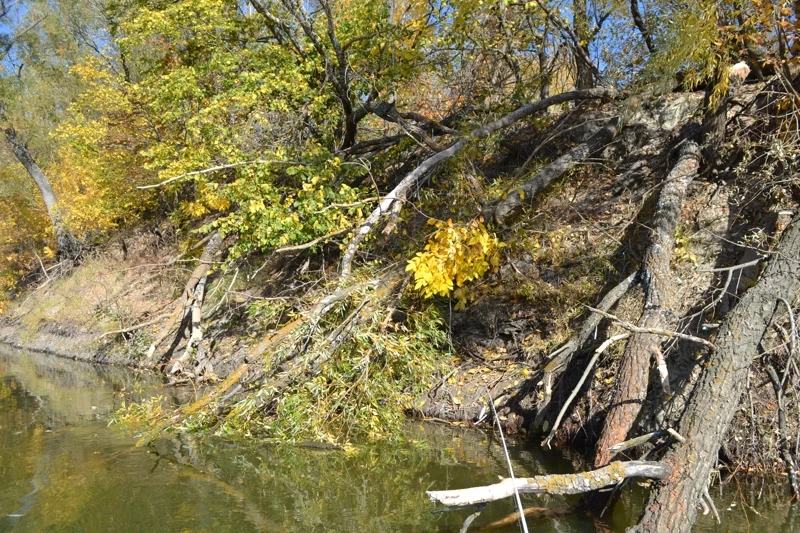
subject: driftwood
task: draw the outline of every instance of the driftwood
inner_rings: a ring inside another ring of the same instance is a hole
[[[615,462],[603,468],[588,472],[558,475],[548,475],[516,479],[504,478],[498,484],[454,490],[427,491],[428,496],[432,502],[437,502],[449,506],[465,506],[500,500],[514,496],[515,489],[520,493],[562,495],[580,494],[616,485],[628,478],[636,477],[663,480],[670,474],[671,468],[663,463],[643,461],[632,461],[628,462]]]

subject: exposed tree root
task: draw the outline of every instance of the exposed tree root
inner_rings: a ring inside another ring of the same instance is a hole
[[[679,431],[687,441],[674,447],[663,460],[672,467],[672,473],[650,496],[637,528],[638,532],[681,533],[690,532],[697,512],[696,507],[708,483],[710,471],[717,458],[720,446],[736,411],[746,382],[752,360],[757,354],[762,337],[772,321],[778,298],[795,299],[800,291],[800,263],[797,259],[797,251],[800,247],[800,223],[795,216],[795,221],[786,229],[777,250],[770,260],[758,284],[746,292],[737,306],[725,317],[716,339],[717,348],[706,365],[680,423]]]
[[[628,478],[636,477],[640,478],[663,479],[670,475],[670,467],[659,462],[637,461],[615,462],[605,467],[589,472],[559,475],[546,475],[527,478],[504,478],[498,484],[456,490],[434,491],[426,491],[432,502],[436,502],[449,506],[472,505],[504,499],[513,496],[516,490],[520,493],[562,495],[579,494],[597,490],[618,484]]]

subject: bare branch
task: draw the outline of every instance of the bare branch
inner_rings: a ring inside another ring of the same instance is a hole
[[[631,334],[621,334],[609,338],[600,345],[595,352],[592,358],[587,365],[579,381],[574,388],[572,392],[562,407],[548,435],[543,444],[549,447],[550,443],[556,432],[564,415],[579,392],[588,376],[591,372],[599,356],[612,344],[617,341],[627,339]]]
[[[615,462],[605,467],[588,472],[558,475],[548,475],[516,479],[504,478],[497,484],[457,490],[427,491],[428,496],[432,502],[436,502],[449,506],[470,505],[499,500],[513,496],[515,488],[521,493],[569,495],[583,493],[615,485],[627,478],[634,477],[656,479],[664,479],[671,473],[671,467],[663,463],[644,461],[631,461],[629,462]]]
[[[291,161],[267,160],[252,160],[222,165],[185,173],[155,184],[135,187],[138,189],[147,189],[159,187],[179,180],[187,177],[205,174],[227,169],[243,166],[255,164],[290,166],[306,166],[306,163]]]
[[[408,194],[421,178],[443,161],[453,156],[462,150],[469,140],[485,137],[498,130],[506,127],[521,119],[539,111],[545,110],[551,106],[570,101],[596,99],[614,96],[615,92],[605,89],[590,89],[564,93],[522,106],[511,113],[491,123],[474,130],[467,136],[459,139],[448,148],[435,154],[424,161],[413,171],[406,176],[390,193],[385,196],[380,203],[355,233],[345,252],[342,261],[342,275],[345,279],[350,275],[353,260],[358,247],[377,223],[385,214],[389,213],[394,202],[405,200]]]
[[[638,333],[651,334],[665,336],[669,338],[677,338],[688,341],[701,344],[713,350],[717,347],[708,340],[698,337],[664,329],[639,327],[627,322],[612,314],[587,306],[586,307],[591,311],[611,320],[616,324],[625,329],[634,333]]]
[[[301,245],[289,246],[276,249],[273,253],[284,253],[304,250],[310,248],[319,243],[334,237],[351,231],[351,227],[335,231],[322,236]]]

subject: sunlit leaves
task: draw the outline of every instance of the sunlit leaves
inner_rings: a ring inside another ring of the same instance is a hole
[[[437,295],[448,296],[457,287],[461,287],[464,283],[480,278],[491,268],[499,265],[499,249],[505,246],[496,236],[489,234],[484,225],[476,221],[466,226],[456,226],[450,219],[446,222],[430,219],[430,223],[437,228],[422,252],[418,252],[408,263],[406,270],[414,273],[415,289],[427,298]],[[456,308],[463,308],[467,302],[462,291]]]

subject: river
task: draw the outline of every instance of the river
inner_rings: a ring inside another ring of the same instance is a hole
[[[378,443],[359,447],[356,453],[271,445],[240,447],[224,440],[166,436],[147,449],[133,448],[134,437],[129,430],[108,424],[110,415],[125,402],[161,393],[178,402],[176,395],[193,393],[163,388],[156,376],[123,368],[93,365],[0,347],[0,532],[84,533],[105,532],[458,532],[469,509],[436,514],[424,491],[492,483],[507,472],[501,446],[490,432],[409,422],[407,444]],[[800,531],[800,512],[780,500],[781,489],[771,486],[736,490],[729,485],[725,491],[713,490],[724,523],[718,527],[709,516],[700,516],[696,532]],[[645,492],[637,488],[627,491],[613,513],[601,521],[573,509],[577,498],[523,496],[525,506],[540,508],[527,519],[530,532],[622,531],[637,517]],[[581,464],[559,453],[512,441],[509,448],[517,475],[572,472]],[[514,511],[511,500],[490,504],[469,531],[516,532],[518,526],[496,524]]]

